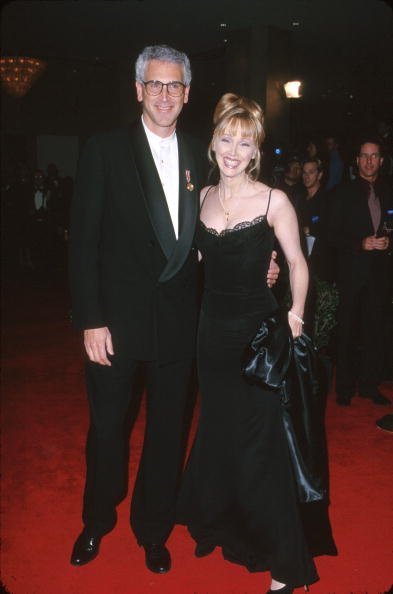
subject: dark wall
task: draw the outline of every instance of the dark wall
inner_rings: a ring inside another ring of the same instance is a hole
[[[46,70],[22,99],[15,99],[2,92],[2,128],[4,132],[16,134],[22,133],[45,134],[78,135],[82,136],[95,128],[110,126],[117,123],[119,119],[119,71],[117,62],[103,61],[65,61],[58,59],[52,59],[47,62]]]
[[[2,103],[1,118],[3,155],[2,159],[3,175],[19,161],[27,162],[29,169],[36,167],[36,137],[40,135],[78,136],[82,144],[93,131],[112,127],[121,124],[119,69],[117,62],[105,61],[67,61],[59,59],[52,59],[47,61],[47,67],[45,71],[25,96],[21,98],[11,97],[2,89]]]

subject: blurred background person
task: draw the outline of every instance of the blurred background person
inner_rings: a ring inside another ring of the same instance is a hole
[[[300,197],[303,193],[302,176],[302,165],[299,157],[294,156],[287,159],[285,163],[284,170],[274,187],[278,188],[285,193],[290,200],[296,211],[300,202]]]
[[[326,190],[328,191],[335,187],[343,181],[344,167],[344,162],[340,154],[338,140],[336,136],[331,135],[325,138],[325,143],[328,154],[328,174],[326,184]]]

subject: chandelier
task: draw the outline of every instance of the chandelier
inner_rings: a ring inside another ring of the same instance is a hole
[[[23,97],[29,90],[46,67],[46,63],[40,59],[28,57],[0,57],[0,76],[1,82],[8,93],[13,96],[19,98]]]

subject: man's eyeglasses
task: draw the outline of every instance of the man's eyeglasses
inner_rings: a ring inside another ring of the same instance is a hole
[[[380,158],[380,153],[360,153],[359,156],[359,158],[366,160],[370,159],[371,160],[375,160]]]
[[[146,91],[150,95],[157,96],[161,94],[164,86],[166,87],[168,95],[175,97],[183,96],[186,85],[179,81],[172,81],[168,83],[164,83],[160,81],[156,80],[151,80],[149,81],[143,81]]]

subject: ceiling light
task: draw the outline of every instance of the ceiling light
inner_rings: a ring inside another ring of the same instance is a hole
[[[300,86],[301,88],[301,82],[297,80],[293,80],[295,81],[289,81],[286,83],[284,85],[285,94],[288,99],[296,99],[301,97]]]
[[[37,58],[25,57],[0,57],[0,74],[1,82],[8,93],[13,96],[19,98],[24,96],[30,89],[35,81],[44,70],[46,66],[45,62]]]

